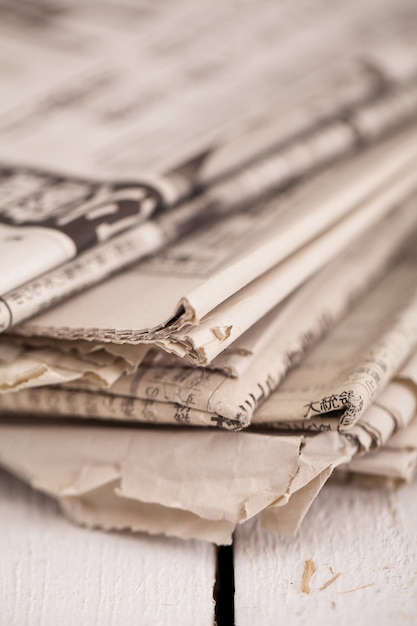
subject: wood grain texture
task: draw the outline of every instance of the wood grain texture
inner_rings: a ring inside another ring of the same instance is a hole
[[[241,528],[236,534],[235,548],[236,626],[271,625],[299,626],[306,625],[370,626],[417,625],[417,481],[397,492],[368,491],[346,486],[327,485],[316,500],[296,538],[285,538],[263,533],[257,523]],[[310,593],[302,593],[302,579],[308,559],[313,562],[316,570],[309,581]]]
[[[0,470],[0,626],[42,626],[95,625],[151,626],[171,624],[213,626],[214,605],[212,599],[215,571],[215,550],[210,544],[146,536],[141,534],[107,533],[92,531],[74,526],[63,517],[54,501],[32,490],[18,480]]]

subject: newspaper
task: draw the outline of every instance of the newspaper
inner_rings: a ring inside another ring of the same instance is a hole
[[[414,42],[410,35],[410,10],[406,21],[399,7],[376,5],[367,12],[352,2],[345,16],[327,15],[326,4],[315,1],[314,16],[327,38],[311,33],[311,5],[308,20],[300,20],[303,9],[295,10],[269,7],[260,15],[249,2],[246,10],[252,41],[258,44],[256,55],[252,49],[249,63],[227,54],[229,64],[215,62],[203,84],[191,79],[198,74],[198,65],[189,69],[183,46],[178,46],[174,58],[155,66],[155,40],[141,41],[142,73],[132,61],[132,51],[139,45],[130,26],[126,33],[120,25],[126,22],[126,10],[112,6],[120,27],[109,33],[109,7],[98,32],[91,12],[64,3],[59,3],[58,18],[39,8],[33,32],[11,6],[3,7],[4,46],[9,53],[11,48],[20,72],[11,73],[6,63],[3,76],[12,94],[0,107],[0,157],[3,161],[0,187],[5,203],[0,212],[1,266],[13,265],[14,271],[1,273],[0,294],[6,295],[0,314],[0,330],[15,322],[7,308],[8,299],[27,299],[35,291],[39,306],[26,306],[25,317],[95,283],[167,243],[177,232],[167,234],[164,229],[146,227],[67,265],[65,269],[27,287],[23,293],[8,292],[156,212],[170,206],[228,173],[233,174],[198,203],[201,214],[214,204],[231,211],[351,152],[415,115],[417,62],[413,65]],[[198,22],[196,33],[206,21],[221,19],[222,26],[231,37],[240,35],[245,16],[239,11],[239,27],[209,6],[194,15],[186,3],[176,1],[165,16],[149,9],[147,28],[171,29],[170,14],[176,8]],[[295,19],[303,45],[294,58],[296,36],[280,42],[278,65],[264,39],[264,27]],[[338,53],[342,36],[349,41],[360,23],[355,54],[362,50],[362,61]],[[26,76],[35,59],[42,59],[51,72],[45,71],[37,91]],[[68,37],[61,74],[57,72],[55,28]],[[133,98],[138,96],[167,103],[166,107],[133,107]],[[176,71],[181,87],[177,101],[170,96]],[[201,117],[200,98],[206,105],[209,97],[211,114]],[[78,53],[78,45],[88,45],[89,53],[83,63]],[[185,132],[190,142],[186,154],[178,156],[178,146],[184,146]],[[192,37],[192,45],[205,49],[208,41]],[[165,152],[147,173],[154,152]],[[22,31],[16,44],[14,27],[20,18]],[[140,16],[132,3],[128,13],[138,21]],[[138,158],[138,153],[146,155],[147,168]],[[73,143],[83,133],[82,147]],[[365,22],[368,36],[360,41]],[[328,64],[328,49],[332,50],[333,63]],[[285,98],[281,86],[288,84]],[[132,136],[134,145],[126,146]]]
[[[335,159],[339,150],[349,151],[355,142],[361,146],[369,133],[367,118],[375,120],[381,118],[380,112],[371,116],[368,109],[363,121],[352,128],[345,121],[320,130],[280,151],[276,157],[269,157],[258,165],[252,166],[221,184],[179,213],[173,224],[170,218],[141,226],[105,246],[101,245],[94,251],[28,285],[24,289],[4,294],[0,322],[0,329],[4,329],[67,296],[89,287],[136,260],[158,249],[183,232],[192,228],[197,218],[209,211],[213,215],[236,210],[312,169]],[[67,226],[60,224],[58,238],[70,234],[81,249],[96,239],[99,230],[104,239],[137,220],[145,211],[149,212],[168,205],[177,199],[175,195],[165,189],[165,198],[153,187],[136,184],[112,185],[114,191],[104,191],[104,200],[96,206],[94,198],[80,207],[76,205],[73,211],[65,204],[63,210],[53,206],[58,221],[69,221]],[[9,281],[25,282],[19,273],[19,266],[25,273],[29,262],[31,272],[39,273],[36,264],[30,263],[15,242],[15,238],[7,236],[3,251],[4,259],[13,260],[17,272],[7,274],[8,288],[13,284]],[[398,106],[393,106],[391,95],[385,104],[388,115],[382,116],[384,128],[389,128],[392,118],[397,119],[398,109],[414,110],[417,103],[417,89],[414,85],[410,98],[401,93],[394,97],[400,100]],[[28,237],[55,236],[56,219],[48,218],[44,223],[47,228],[40,228],[37,222],[35,231],[27,225]],[[32,219],[45,217],[39,203],[46,202],[48,193],[57,194],[56,183],[37,199],[30,195],[27,202],[38,202]],[[20,195],[27,182],[20,180],[23,176],[8,174],[5,184],[7,193],[13,196],[13,189],[7,190],[10,178],[15,181],[14,195]],[[18,316],[15,310],[17,300],[20,305]],[[12,226],[5,224],[6,236]],[[25,246],[33,244],[25,237]],[[40,176],[56,181],[57,177]],[[90,183],[91,194],[96,186]],[[375,135],[375,124],[371,129]],[[361,125],[366,129],[362,134]],[[65,210],[64,217],[59,215]],[[109,193],[113,200],[109,202]],[[40,263],[44,262],[41,254]]]
[[[186,0],[175,0],[162,8],[151,2],[107,2],[105,7],[62,0],[52,0],[48,4],[24,2],[20,11],[12,3],[2,4],[1,33],[5,94],[0,107],[1,160],[86,176],[136,176],[149,171],[155,173],[178,171],[183,165],[235,138],[238,144],[201,163],[204,180],[213,179],[265,149],[266,140],[276,142],[277,135],[265,134],[261,141],[245,142],[244,152],[239,137],[269,119],[274,110],[279,118],[293,110],[293,124],[281,123],[278,138],[297,131],[337,109],[371,98],[376,92],[395,83],[403,84],[416,74],[414,28],[417,18],[412,0],[368,2],[366,7],[357,0],[335,12],[328,0],[311,0],[303,6],[272,5],[268,2],[248,2],[242,7],[229,0],[218,7],[206,1],[192,5]],[[44,137],[41,148],[38,139]]]
[[[408,427],[400,433],[393,436],[384,448],[355,458],[347,465],[341,465],[337,470],[334,477],[338,480],[348,481],[366,487],[386,487],[395,489],[411,481],[417,475],[417,422],[415,418]]]
[[[0,463],[35,487],[55,497],[69,517],[90,527],[138,530],[230,544],[234,528],[259,514],[265,530],[293,534],[328,477],[335,471],[393,481],[409,480],[417,465],[417,310],[415,233],[406,245],[407,234],[415,229],[417,131],[414,125],[361,155],[362,147],[416,116],[416,8],[410,0],[357,2],[335,9],[323,0],[310,0],[302,6],[228,2],[217,7],[180,0],[164,5],[105,2],[102,13],[90,4],[54,0],[47,3],[6,3],[0,24],[5,61],[5,95],[0,105],[0,160],[4,161],[2,191],[17,194],[0,212],[13,222],[0,225],[6,264],[16,267],[21,256],[9,236],[24,236],[27,254],[21,272],[2,272],[0,330],[4,330],[170,243],[161,253],[102,285],[0,338]],[[264,205],[258,199],[352,153],[356,156],[300,188]],[[52,257],[29,262],[47,238]],[[233,432],[177,426],[200,425],[237,430],[252,424],[256,431]],[[20,287],[24,282],[58,264],[60,268]],[[121,422],[156,422],[153,428]],[[337,325],[360,296],[361,302]],[[172,241],[193,230],[193,237]],[[217,222],[204,221],[209,211]]]
[[[360,421],[368,427],[372,424],[385,432],[385,439],[378,439],[378,446],[386,446],[377,453],[356,456],[363,446],[358,439],[335,432],[324,432],[314,436],[235,433],[177,431],[174,436],[171,430],[137,430],[102,427],[93,428],[64,424],[58,428],[50,424],[0,423],[0,462],[37,488],[57,497],[66,513],[78,523],[109,529],[143,530],[188,538],[195,537],[220,543],[229,543],[235,526],[260,513],[262,526],[267,531],[288,534],[295,533],[316,496],[334,470],[382,475],[396,481],[410,479],[416,467],[417,451],[416,407],[417,359],[415,354]],[[384,426],[384,420],[374,421],[371,412],[382,408],[397,429],[400,423],[404,430],[391,438]],[[193,457],[198,448],[198,463]]]
[[[315,436],[306,439],[301,450],[298,470],[294,477],[289,490],[285,495],[263,511],[261,517],[261,526],[264,531],[286,535],[295,535],[300,526],[312,503],[331,475],[340,465],[347,464],[354,458],[357,451],[355,444],[344,436],[334,432],[323,432]]]
[[[132,342],[162,340],[185,325],[196,324],[218,305],[299,249],[301,254],[311,255],[319,244],[312,239],[333,225],[336,233],[331,238],[331,247],[323,240],[322,254],[314,263],[325,263],[344,242],[344,229],[338,222],[352,213],[351,231],[345,238],[358,236],[365,228],[388,212],[396,204],[410,194],[417,183],[414,161],[417,157],[416,128],[411,128],[352,160],[339,165],[293,192],[271,201],[261,210],[256,205],[249,210],[214,223],[211,227],[200,226],[200,231],[149,260],[68,301],[19,328],[19,332],[31,335],[47,335],[74,339],[81,338],[120,342]],[[55,277],[48,276],[8,295],[0,301],[0,324],[5,329],[44,305],[44,291],[48,291],[49,302],[53,304],[67,270],[58,271]],[[190,224],[189,206],[185,205],[159,219],[172,232],[181,224]],[[287,267],[287,285],[293,289],[308,275],[309,269],[301,260],[293,261],[298,269],[293,281]],[[155,238],[162,237],[155,222],[143,226],[153,229]],[[100,273],[102,265],[107,263],[108,256],[93,261]],[[277,304],[276,300],[267,304],[260,316]],[[309,242],[313,246],[309,252],[299,248]],[[83,266],[76,268],[77,275],[82,276]],[[130,241],[127,254],[136,246]],[[173,348],[174,341],[164,347]],[[228,344],[223,342],[221,350]]]
[[[350,468],[357,462],[373,458],[375,475],[383,468],[394,478],[400,467],[411,469],[411,450],[415,462],[417,443],[407,437],[416,420],[403,433],[409,443],[407,450],[389,447],[371,455],[355,458],[356,448],[350,438],[335,432],[326,432],[313,436],[236,433],[178,431],[173,437],[170,430],[138,430],[102,427],[85,427],[63,424],[58,427],[40,423],[35,425],[0,423],[0,463],[34,487],[56,497],[65,513],[77,523],[109,530],[138,530],[186,538],[198,538],[221,544],[231,543],[231,534],[235,527],[260,514],[262,527],[268,532],[294,535],[313,501],[334,470]],[[397,452],[397,463],[389,464],[386,453]],[[198,449],[198,463],[194,451]]]
[[[2,464],[37,488],[64,499],[65,507],[72,515],[88,525],[158,532],[230,543],[232,530],[237,522],[255,514],[285,492],[296,469],[300,443],[297,437],[278,438],[258,435],[194,432],[177,432],[174,438],[169,430],[143,430],[98,428],[35,426],[13,426],[1,424],[0,458]],[[264,471],[255,481],[251,471],[243,471],[242,461],[246,457],[262,463]],[[132,515],[126,515],[125,508],[133,507]],[[197,464],[194,452],[199,449]],[[164,476],[165,469],[169,469],[169,475]]]
[[[316,496],[333,473],[340,480],[348,480],[352,475],[356,475],[355,483],[371,485],[382,484],[392,486],[410,480],[417,469],[417,440],[414,434],[417,414],[417,353],[415,353],[359,421],[354,430],[349,435],[332,432],[322,433],[317,437],[307,439],[300,455],[299,469],[292,483],[287,507],[281,504],[287,504],[286,499],[280,500],[263,511],[261,518],[262,528],[266,531],[292,535],[296,533]],[[304,467],[302,460],[304,453],[309,461]],[[400,441],[396,443],[396,437],[401,437]],[[315,456],[314,464],[310,461]],[[396,431],[401,433],[393,436]]]
[[[415,353],[368,411],[362,420],[358,423],[355,435],[361,444],[361,450],[369,452],[356,457],[347,465],[339,466],[337,474],[338,478],[353,479],[355,483],[370,486],[387,486],[393,488],[411,480],[417,472],[417,356]]]
[[[0,342],[1,347],[0,360],[0,393],[33,386],[53,385],[80,379],[92,381],[101,386],[108,387],[118,379],[123,374],[134,371],[140,357],[141,352],[143,358],[147,351],[146,347],[136,349],[135,366],[124,357],[109,353],[103,346],[96,345],[89,350],[77,354],[73,351],[63,352],[61,345],[60,350],[44,346],[28,349],[19,341],[7,339]],[[81,350],[85,346],[79,345],[77,350]]]
[[[69,517],[84,525],[109,529],[126,529],[208,540],[223,544],[231,542],[231,534],[236,526],[259,514],[264,530],[286,534],[295,533],[314,499],[335,468],[361,462],[356,456],[363,446],[359,439],[336,432],[322,432],[317,435],[293,434],[280,435],[189,430],[173,432],[169,429],[140,429],[81,426],[65,423],[60,426],[39,422],[34,425],[23,422],[12,423],[8,420],[0,422],[0,463],[36,488],[56,497]],[[395,441],[394,449],[406,445],[416,451],[417,439],[409,436],[409,430],[416,422],[417,395],[417,352],[380,396],[377,405],[370,408],[361,421],[368,429],[372,423],[385,432],[385,441],[379,439],[378,446],[391,443],[383,420],[375,423],[371,414],[374,408],[383,408],[393,424],[404,426],[403,441]],[[379,462],[386,463],[382,450],[378,454]]]
[[[349,433],[349,437],[354,437],[359,444],[361,452],[379,449],[389,441],[395,433],[403,431],[417,414],[417,351],[409,359],[404,367],[395,376],[377,399]]]
[[[201,322],[190,329],[180,330],[157,342],[163,348],[175,352],[178,345],[183,349],[177,353],[181,356],[185,353],[194,363],[204,365],[209,363],[277,304],[281,302],[301,284],[310,278],[317,271],[333,260],[338,253],[372,227],[398,203],[402,201],[414,190],[416,181],[414,171],[410,171],[366,201],[348,217],[341,221],[295,253],[283,262],[243,288],[209,313]]]
[[[415,349],[417,342],[416,309],[417,303],[415,263],[406,263],[392,271],[334,331],[317,346],[258,410],[252,423],[259,425],[274,424],[278,427],[293,429],[320,430],[337,429],[341,432],[357,433],[356,423]]]
[[[375,299],[391,285],[396,284],[396,276],[407,275],[412,284],[414,263],[415,235],[409,235],[416,227],[415,198],[392,213],[371,232],[356,241],[331,264],[306,283],[290,298],[264,319],[251,332],[240,360],[244,363],[238,379],[232,379],[220,371],[186,367],[178,361],[164,364],[164,360],[144,352],[142,364],[132,362],[132,355],[120,360],[127,373],[108,386],[98,366],[94,371],[90,352],[85,352],[89,362],[82,361],[87,343],[74,344],[70,357],[81,359],[78,377],[73,376],[71,388],[59,386],[20,391],[27,387],[38,387],[48,382],[30,375],[26,364],[35,361],[46,370],[52,370],[57,362],[64,366],[66,354],[60,362],[59,342],[48,343],[46,339],[22,338],[17,342],[18,350],[23,351],[22,342],[27,341],[32,347],[15,356],[13,363],[14,381],[9,374],[7,387],[3,386],[2,391],[17,391],[0,398],[1,413],[32,412],[36,408],[36,414],[74,416],[177,424],[218,426],[230,429],[239,429],[259,420],[254,410],[273,392],[292,367],[302,360],[310,348],[332,328],[361,295],[367,292],[384,271],[391,268],[391,278],[384,278],[376,289]],[[129,352],[147,346],[119,346],[104,343],[106,350],[120,349],[112,356],[121,359],[125,349]],[[274,411],[261,408],[262,414],[271,414],[270,420],[263,418],[267,424],[274,419]],[[369,310],[359,302],[357,315]],[[239,362],[238,353],[231,353],[232,363]],[[4,336],[4,340],[16,348],[16,342]],[[96,354],[101,354],[103,346],[99,343]],[[64,342],[63,347],[68,350],[72,342]],[[48,361],[47,354],[55,354],[53,361]],[[379,313],[389,319],[389,311]],[[241,346],[245,346],[245,334],[241,339]],[[93,385],[91,371],[97,376]],[[406,254],[411,248],[411,261]],[[4,372],[11,372],[6,363]],[[395,258],[400,248],[400,258]]]
[[[141,222],[163,205],[164,201],[158,189],[144,183],[134,182],[100,183],[96,181],[72,178],[19,167],[2,167],[0,171],[0,191],[2,202],[0,218],[1,258],[2,267],[12,267],[14,271],[3,271],[0,280],[0,293],[3,294],[58,266],[88,249]]]
[[[303,443],[303,436],[277,436],[240,433],[185,431],[173,433],[169,429],[145,430],[98,427],[35,425],[11,425],[0,423],[0,458],[1,464],[37,488],[58,498],[66,513],[80,523],[100,528],[142,530],[187,538],[191,537],[229,544],[234,527],[258,514],[278,500],[283,508],[292,491],[291,486],[301,464],[314,478],[316,458]],[[340,460],[348,458],[351,446],[347,441],[344,452],[338,444]]]

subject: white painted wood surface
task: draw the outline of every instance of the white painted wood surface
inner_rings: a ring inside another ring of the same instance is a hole
[[[32,490],[16,479],[0,471],[0,626],[106,626],[143,626],[168,625],[212,626],[214,613],[213,592],[215,569],[215,550],[210,544],[119,533],[105,533],[79,528],[69,523],[59,511],[54,501]]]
[[[279,624],[287,626],[334,626],[389,626],[393,625],[413,626],[417,625],[417,481],[397,492],[369,491],[347,486],[327,485],[315,502],[296,538],[281,538],[261,532],[257,524],[241,528],[236,535],[235,548],[236,626],[275,626]],[[301,587],[305,562],[310,559],[314,562],[316,572],[312,578],[310,593],[302,592]],[[339,572],[340,576],[325,588],[326,584]]]
[[[118,533],[104,533],[82,529],[67,522],[53,501],[33,491],[16,479],[0,471],[0,626],[133,625],[182,625],[211,626],[213,622],[214,549],[209,544]],[[261,532],[257,524],[250,524],[237,531],[235,544],[236,626],[303,625],[374,626],[417,625],[417,481],[396,493],[368,491],[346,486],[327,486],[316,501],[297,538],[285,539]],[[310,558],[316,567],[309,594],[300,591],[305,563]],[[335,581],[323,588],[337,574]]]

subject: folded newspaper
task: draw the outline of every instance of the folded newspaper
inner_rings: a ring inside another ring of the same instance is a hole
[[[250,358],[244,351],[241,361],[250,360],[238,378],[231,378],[225,372],[185,366],[179,361],[152,364],[150,353],[141,351],[144,359],[135,369],[117,354],[110,355],[99,346],[97,352],[60,353],[57,340],[53,346],[25,347],[21,337],[7,337],[5,345],[11,355],[0,369],[0,412],[35,412],[39,415],[55,415],[223,427],[235,430],[253,424],[277,428],[319,430],[334,428],[350,429],[417,344],[417,220],[416,207],[417,197],[414,197],[336,258],[335,262],[317,274],[268,316],[260,320],[258,328],[252,329],[258,340],[253,342]],[[332,327],[331,332],[302,360],[305,352]],[[301,360],[296,370],[284,381],[287,371]],[[353,309],[351,304],[362,293],[366,294]],[[351,308],[349,315],[335,325],[347,308]],[[272,394],[276,401],[266,400]],[[388,242],[381,249],[381,240]],[[243,334],[240,345],[246,342]]]
[[[6,58],[13,58],[13,66],[2,69],[5,97],[0,105],[0,190],[3,201],[0,210],[0,296],[0,331],[62,299],[90,286],[166,244],[208,215],[228,213],[353,153],[417,116],[417,61],[413,25],[417,20],[413,0],[360,3],[356,0],[336,12],[328,1],[314,0],[307,7],[273,6],[251,2],[240,8],[230,1],[220,8],[201,2],[193,9],[183,0],[176,0],[163,12],[146,2],[146,38],[138,36],[145,9],[133,2],[99,9],[56,0],[56,11],[46,10],[42,3],[16,11],[11,4],[2,8],[1,35]],[[171,215],[171,207],[199,192],[186,209]],[[250,33],[251,47],[243,46],[243,33]],[[66,44],[56,50],[57,38]],[[85,48],[89,53],[80,57],[79,50]]]
[[[235,527],[258,515],[267,532],[294,533],[329,476],[363,485],[399,486],[417,473],[417,53],[415,38],[417,8],[413,0],[356,0],[337,8],[326,0],[311,0],[306,4],[172,2],[163,7],[150,2],[71,3],[66,0],[0,6],[0,45],[4,53],[0,75],[5,86],[0,113],[0,465],[57,499],[69,518],[93,528],[128,529],[230,544]]]
[[[67,407],[66,415],[77,416],[77,390],[64,390],[65,401],[60,405],[58,388],[40,388],[2,395],[4,417],[1,423],[0,462],[36,487],[56,496],[70,517],[89,526],[120,528],[201,538],[219,543],[229,543],[234,527],[259,513],[266,530],[286,533],[295,531],[321,487],[336,467],[352,473],[370,464],[369,474],[408,479],[414,473],[416,453],[412,437],[390,454],[391,437],[403,429],[405,435],[416,417],[417,391],[417,333],[408,324],[416,268],[415,235],[390,264],[392,268],[332,331],[286,378],[283,384],[254,412],[253,423],[259,432],[226,433],[218,431],[152,428],[143,429],[97,424],[62,421],[60,406]],[[344,381],[365,393],[354,423],[348,422],[349,430],[340,418],[341,409],[328,401],[319,419],[290,422],[291,433],[265,431],[265,427],[281,428],[289,425],[282,416],[282,394],[298,397],[323,389],[323,382],[317,386],[309,381],[326,381],[331,370],[335,385],[340,385],[340,365],[342,361]],[[160,389],[180,396],[185,380],[188,386],[196,368],[183,368],[185,378],[178,377],[178,366],[169,382],[155,375],[152,389],[159,381]],[[96,418],[100,415],[92,409],[100,394],[91,393],[78,417]],[[13,419],[7,401],[17,402],[19,412],[25,409],[25,396],[32,415],[22,420],[21,413]],[[148,402],[149,415],[160,415],[158,405],[169,405],[172,398],[166,397],[164,402]],[[49,422],[38,421],[43,412],[42,401],[49,410]],[[149,389],[151,385],[139,376],[137,388]],[[223,376],[225,385],[242,381]],[[331,420],[344,427],[332,432]],[[125,414],[124,421],[132,418]]]
[[[417,189],[417,126],[412,126],[376,146],[326,172],[289,193],[271,200],[261,208],[256,203],[251,209],[210,225],[204,224],[189,237],[162,252],[59,306],[18,327],[19,333],[73,339],[91,339],[124,343],[152,342],[181,356],[188,355],[193,362],[205,365],[319,269],[333,259],[340,250],[378,222]],[[5,327],[27,316],[27,307],[33,308],[44,287],[49,288],[53,303],[55,282],[46,276],[43,284],[28,285],[2,298],[1,311]],[[173,211],[168,219],[177,220]],[[189,209],[186,204],[180,211]]]
[[[143,530],[188,538],[199,538],[223,544],[230,543],[233,529],[259,513],[265,530],[290,534],[296,531],[311,503],[335,467],[353,462],[353,472],[368,467],[367,472],[410,479],[416,468],[417,443],[414,432],[417,402],[417,363],[416,352],[358,423],[359,434],[353,437],[335,432],[323,432],[316,435],[209,432],[199,430],[137,429],[106,426],[42,423],[0,423],[0,461],[7,468],[37,488],[56,497],[67,514],[82,524],[109,529]],[[394,438],[392,448],[408,470],[400,472],[384,450],[372,453],[371,459],[355,457],[363,448],[374,449],[390,441],[390,436],[400,428],[404,428],[402,441]],[[411,451],[414,463],[409,462]]]

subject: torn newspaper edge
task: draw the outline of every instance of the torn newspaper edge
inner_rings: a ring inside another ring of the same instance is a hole
[[[141,429],[42,424],[14,424],[0,422],[0,463],[36,488],[57,497],[63,509],[72,519],[87,526],[114,529],[142,530],[187,538],[197,538],[222,543],[230,543],[233,528],[261,513],[261,522],[265,530],[282,533],[294,533],[323,485],[336,467],[350,462],[363,447],[361,436],[353,437],[334,432],[324,432],[314,436],[216,432],[196,430]],[[417,442],[407,436],[408,428],[415,424],[417,400],[417,359],[415,355],[403,369],[397,380],[392,382],[380,397],[377,409],[383,409],[391,419],[391,430],[386,428],[384,420],[375,423],[370,409],[362,420],[367,431],[370,424],[381,427],[381,437],[374,442],[377,447],[389,443],[391,434],[401,423],[403,440],[412,447]]]

